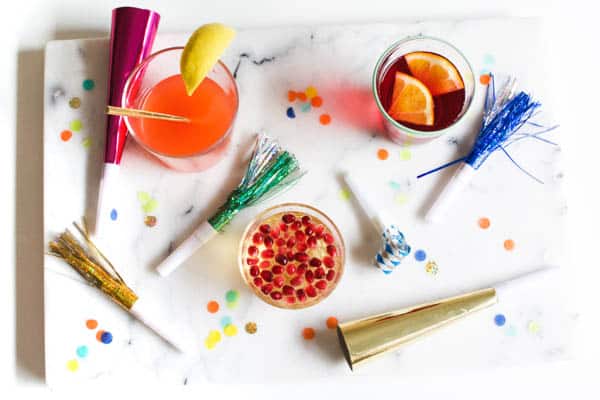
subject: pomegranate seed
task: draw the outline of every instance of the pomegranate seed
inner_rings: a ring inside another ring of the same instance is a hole
[[[318,226],[314,228],[315,234],[319,235],[323,234],[325,227],[322,225],[318,225]]]
[[[335,271],[333,270],[329,270],[327,273],[326,277],[327,281],[332,281],[334,279],[335,275]]]
[[[302,278],[300,276],[296,276],[290,280],[290,284],[293,286],[299,286],[302,282]]]
[[[267,270],[262,270],[260,274],[263,279],[267,282],[271,282],[273,278],[273,275],[271,271]]]
[[[289,275],[293,275],[296,271],[296,267],[292,264],[288,264],[286,268],[286,270]]]
[[[269,261],[265,260],[260,262],[259,266],[261,269],[265,269],[270,268],[271,265]]]
[[[315,285],[316,287],[321,290],[325,290],[327,286],[327,284],[325,280],[320,280],[315,283]]]
[[[322,263],[320,259],[315,257],[314,257],[310,260],[309,264],[314,267],[319,267],[321,264]]]
[[[302,252],[297,252],[294,256],[295,260],[300,262],[304,262],[308,260],[309,256],[306,253]]]
[[[247,258],[246,262],[247,262],[248,265],[256,265],[258,262],[258,258]]]
[[[270,293],[271,298],[275,300],[279,300],[283,297],[282,296],[281,292],[275,291]]]
[[[325,233],[323,236],[324,241],[328,244],[333,244],[334,242],[334,237],[329,233]]]
[[[306,243],[309,248],[315,248],[317,245],[317,238],[313,236],[308,238]]]
[[[271,229],[270,225],[266,224],[262,224],[259,229],[261,232],[265,234],[269,234],[271,230]]]
[[[297,267],[297,271],[296,271],[298,275],[303,275],[307,269],[308,265],[306,263],[302,263]]]
[[[299,243],[296,245],[296,249],[300,252],[304,252],[306,251],[308,247],[306,243]]]
[[[253,281],[254,285],[260,288],[263,284],[263,280],[259,277],[255,277]]]
[[[282,232],[286,232],[288,230],[288,226],[284,223],[281,223],[279,226],[279,227]]]
[[[259,268],[255,265],[250,268],[249,272],[251,276],[256,277],[258,276],[260,272]]]
[[[310,218],[308,215],[304,215],[306,216],[303,216],[301,220],[303,225],[308,226],[308,223],[309,225],[311,219]]]
[[[262,234],[260,232],[256,232],[253,236],[253,243],[258,244],[262,243],[264,238]]]
[[[298,242],[305,242],[306,238],[306,236],[304,232],[300,231],[296,231],[295,233],[295,237]]]
[[[283,254],[278,254],[275,258],[276,262],[282,265],[286,265],[288,262],[288,261],[287,257]]]
[[[274,239],[278,238],[280,234],[280,229],[277,227],[275,227],[271,229],[270,236]]]
[[[287,247],[278,247],[277,250],[277,254],[285,255],[287,249],[285,248]]]
[[[283,294],[286,295],[292,295],[294,294],[294,290],[292,286],[286,285],[287,286],[283,286],[282,291]]]
[[[284,278],[282,276],[278,276],[274,278],[273,283],[275,286],[279,288],[283,286],[284,282]]]
[[[320,279],[324,277],[325,276],[325,272],[323,268],[321,266],[314,271],[314,274],[316,279]]]
[[[248,255],[253,256],[257,255],[258,253],[258,248],[255,246],[252,246],[248,247]]]
[[[332,245],[328,245],[327,248],[327,253],[331,256],[333,257],[337,255],[337,250],[336,246]]]
[[[280,247],[284,247],[286,244],[286,243],[285,239],[281,238],[278,238],[275,243],[276,243],[276,245]]]
[[[274,242],[273,238],[269,236],[265,236],[267,237],[264,237],[264,245],[269,248],[272,247],[272,246]]]
[[[297,241],[293,238],[291,238],[287,240],[287,247],[291,248],[295,246],[296,242]]]
[[[272,269],[273,274],[279,275],[283,273],[283,267],[280,265],[275,265]]]
[[[302,223],[299,221],[295,221],[291,226],[292,230],[297,230],[301,228],[302,227]]]
[[[326,256],[323,258],[323,262],[327,268],[332,268],[335,266],[335,262],[333,258],[328,256]]]
[[[307,226],[309,227],[306,227],[305,231],[304,231],[306,235],[311,236],[314,232],[313,228],[311,226]]]
[[[272,290],[273,289],[273,285],[271,284],[264,284],[266,285],[262,286],[261,290],[265,295],[269,294]]]
[[[306,295],[303,289],[298,289],[296,292],[296,297],[297,297],[299,301],[305,301],[306,299]]]
[[[307,270],[305,274],[305,278],[308,283],[312,283],[314,279],[314,274],[311,270]]]
[[[305,288],[306,294],[310,297],[316,297],[317,293],[315,288],[312,286],[310,285]]]
[[[296,219],[296,217],[292,214],[286,214],[282,216],[282,220],[285,224],[289,224],[293,223]]]
[[[266,249],[261,252],[261,257],[266,258],[273,258],[275,254],[273,249]]]
[[[290,250],[285,254],[288,261],[290,260],[293,260],[295,256],[294,252]]]
[[[294,302],[296,301],[295,297],[291,296],[287,296],[289,297],[286,297],[286,302],[290,304],[296,303]]]

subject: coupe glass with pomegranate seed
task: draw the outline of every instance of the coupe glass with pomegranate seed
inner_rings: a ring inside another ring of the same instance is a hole
[[[286,203],[268,209],[259,214],[247,227],[242,237],[239,256],[240,271],[245,281],[259,298],[274,306],[289,309],[298,309],[315,305],[331,294],[342,276],[345,258],[345,250],[342,236],[333,221],[322,212],[309,205],[294,203]]]

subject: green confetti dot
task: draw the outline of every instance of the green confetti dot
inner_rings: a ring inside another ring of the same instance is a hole
[[[90,137],[86,137],[82,140],[82,144],[85,149],[88,149],[91,145],[91,139]]]
[[[81,346],[80,346],[76,349],[76,353],[80,358],[84,358],[87,357],[88,353],[88,347],[84,345]]]
[[[388,184],[391,189],[395,190],[399,190],[401,189],[401,185],[397,182],[393,181],[389,181]]]
[[[307,112],[311,110],[311,104],[312,103],[308,102],[301,105],[301,111],[303,112]]]
[[[237,301],[239,297],[239,293],[235,290],[229,290],[228,292],[227,290],[225,297],[227,302],[235,302]]]
[[[70,127],[71,130],[76,132],[81,130],[82,128],[82,124],[81,120],[77,119],[76,119],[72,121],[71,120]]]
[[[157,206],[158,208],[158,202],[154,199],[152,199],[150,200],[142,206],[143,211],[147,214],[151,213],[156,210]]]
[[[483,63],[489,65],[494,64],[495,60],[493,55],[489,54],[485,54],[483,58]]]
[[[95,84],[94,80],[90,79],[85,79],[82,84],[83,89],[87,91],[90,91],[94,89],[95,85]]]
[[[351,195],[350,191],[347,189],[344,188],[339,191],[339,196],[342,200],[346,201],[350,199]]]
[[[400,159],[403,161],[407,161],[411,159],[411,153],[409,149],[407,148],[400,150]]]
[[[238,305],[238,301],[236,300],[237,301],[229,302],[226,303],[228,308],[231,309],[236,309]]]

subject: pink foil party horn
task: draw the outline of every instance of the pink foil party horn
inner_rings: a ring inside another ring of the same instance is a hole
[[[160,19],[160,15],[154,11],[132,7],[121,7],[113,9],[112,16],[110,42],[108,92],[107,105],[121,107],[122,103],[121,99],[126,81],[133,69],[150,54]],[[116,206],[119,196],[120,189],[119,182],[119,167],[127,134],[127,129],[123,116],[107,116],[105,155],[103,171],[100,183],[95,229],[96,236],[101,235],[105,225],[117,219],[117,211]]]

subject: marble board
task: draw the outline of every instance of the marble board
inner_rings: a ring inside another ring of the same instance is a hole
[[[222,59],[235,74],[240,93],[240,107],[229,153],[216,167],[200,173],[180,173],[166,169],[129,139],[123,156],[123,186],[109,242],[111,259],[134,291],[152,300],[172,325],[189,335],[197,346],[190,354],[180,354],[86,283],[61,260],[45,256],[45,346],[47,383],[56,386],[95,381],[161,382],[185,385],[206,382],[284,382],[310,380],[354,381],[378,375],[399,379],[408,374],[444,374],[552,360],[571,356],[570,335],[577,314],[563,307],[563,292],[557,282],[541,280],[471,317],[352,372],[344,362],[335,333],[324,325],[329,315],[344,321],[477,288],[544,265],[561,265],[561,273],[569,273],[564,254],[564,221],[567,208],[561,190],[563,177],[559,147],[526,140],[511,147],[511,155],[545,183],[540,185],[521,172],[503,154],[494,154],[481,169],[445,222],[431,226],[422,219],[424,208],[453,171],[449,170],[418,181],[415,175],[467,153],[479,126],[485,88],[478,80],[479,74],[490,70],[517,75],[520,84],[543,102],[552,95],[545,68],[544,37],[538,20],[501,18],[476,20],[254,29],[242,29]],[[44,229],[47,242],[83,215],[94,218],[100,167],[103,160],[108,48],[108,39],[50,41],[45,55],[44,204]],[[275,309],[254,296],[241,279],[236,260],[241,231],[257,212],[271,205],[289,201],[306,202],[326,212],[341,229],[347,248],[346,273],[334,293],[320,305],[297,311]],[[393,42],[416,33],[444,38],[462,50],[474,68],[477,84],[474,103],[465,119],[449,134],[425,144],[395,144],[384,136],[370,88],[373,67],[379,55]],[[296,155],[308,173],[297,186],[276,198],[241,212],[224,233],[200,250],[168,278],[160,278],[153,269],[199,222],[207,218],[235,187],[245,168],[256,132],[265,130]],[[380,243],[338,176],[341,170],[351,170],[370,195],[370,200],[403,230],[411,247],[427,252],[424,262],[411,256],[389,276],[374,267],[371,260]],[[312,84],[325,102],[318,108],[288,102],[287,90],[303,91]],[[153,49],[184,44],[188,34],[159,34]],[[209,351],[204,344],[210,330],[219,330],[223,339]],[[236,336],[224,336],[221,321],[227,316],[237,328]],[[238,303],[228,304],[224,296],[229,289],[239,292]],[[209,313],[205,305],[213,299],[221,304],[218,313]],[[302,328],[314,327],[315,340],[303,340]],[[243,328],[248,321],[257,323],[257,333],[249,334]],[[329,126],[318,123],[323,112],[333,117]],[[477,223],[482,216],[490,219],[490,227],[482,230]],[[560,144],[562,132],[559,128],[547,136]],[[544,104],[543,120],[552,122],[552,110]],[[111,332],[112,343],[101,343],[101,331]],[[493,320],[498,313],[505,316],[506,323],[499,327]],[[154,227],[144,224],[148,215],[157,218]],[[504,241],[514,240],[514,250],[506,251]],[[378,159],[379,149],[388,151],[387,160]],[[295,118],[288,118],[287,107],[294,107]],[[85,325],[91,319],[98,321],[97,327]]]

